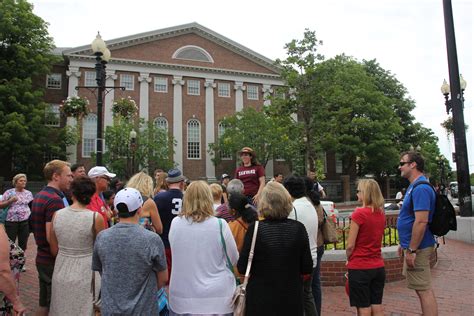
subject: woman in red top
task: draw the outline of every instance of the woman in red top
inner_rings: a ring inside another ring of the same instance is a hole
[[[385,280],[385,275],[384,262],[381,254],[382,240],[384,234],[385,222],[385,215],[383,209],[384,200],[379,187],[376,181],[371,179],[359,180],[357,192],[358,201],[362,202],[362,207],[356,208],[351,217],[350,231],[346,253],[348,259],[347,264],[349,280],[349,289],[350,305],[357,308],[358,315],[383,315],[382,299]]]
[[[234,178],[238,179],[242,181],[244,185],[244,195],[246,195],[250,202],[252,202],[255,206],[258,202],[259,196],[265,185],[265,171],[263,167],[257,162],[256,156],[252,148],[248,147],[244,147],[240,152],[240,157],[242,161],[241,166],[236,169]]]

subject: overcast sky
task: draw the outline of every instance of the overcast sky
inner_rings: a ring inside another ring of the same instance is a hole
[[[350,0],[274,1],[266,0],[214,1],[101,0],[30,0],[34,5],[34,12],[49,23],[49,31],[57,47],[72,47],[90,44],[99,30],[105,41],[111,39],[192,22],[196,22],[271,59],[285,58],[284,44],[294,39],[302,38],[305,27],[315,31],[318,39],[325,42],[320,51],[328,58],[343,53],[359,59],[376,59],[384,69],[389,70],[403,83],[416,103],[416,108],[413,113],[418,121],[435,132],[439,139],[439,146],[443,154],[451,160],[451,154],[454,150],[454,139],[448,140],[440,123],[447,118],[440,87],[444,78],[448,79],[448,72],[442,0]],[[474,172],[474,122],[473,29],[474,7],[471,0],[452,0],[460,72],[467,82],[464,117],[469,127],[466,137],[469,155],[470,173]]]

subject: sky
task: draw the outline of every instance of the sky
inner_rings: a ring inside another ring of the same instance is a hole
[[[71,47],[89,45],[99,30],[104,41],[135,34],[195,22],[214,31],[271,59],[285,59],[284,45],[294,39],[301,39],[306,28],[315,31],[318,39],[324,41],[320,51],[327,59],[343,53],[359,60],[376,59],[384,69],[389,70],[407,88],[409,95],[417,103],[413,114],[417,121],[432,129],[438,138],[441,152],[450,162],[453,169],[452,156],[454,149],[454,138],[448,139],[444,130],[440,125],[447,117],[444,104],[444,97],[439,90],[444,79],[449,80],[442,0],[320,0],[304,1],[300,0],[284,1],[257,0],[223,1],[193,1],[187,0],[173,1],[139,0],[132,1],[114,0],[29,0],[34,6],[34,13],[49,23],[49,32],[57,47]],[[466,133],[470,172],[474,173],[474,96],[473,33],[474,5],[472,0],[452,0],[459,69],[467,83],[465,94],[464,119],[469,128]]]

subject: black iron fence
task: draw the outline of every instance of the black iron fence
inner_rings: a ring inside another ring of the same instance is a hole
[[[333,243],[325,245],[325,249],[328,250],[332,249],[339,250],[345,250],[349,233],[351,219],[350,217],[346,218],[336,218],[336,226],[338,237],[338,242]],[[396,216],[391,216],[386,218],[385,229],[382,244],[383,247],[394,246],[399,244],[399,239],[398,232],[396,228],[397,218]]]

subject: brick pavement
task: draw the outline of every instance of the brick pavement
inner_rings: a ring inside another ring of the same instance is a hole
[[[433,286],[439,307],[439,315],[460,316],[474,316],[474,245],[446,239],[446,244],[439,247],[438,252],[438,265],[432,270],[433,280]],[[405,280],[386,284],[384,295],[384,306],[386,315],[421,315],[421,311],[415,291],[407,290]],[[27,258],[27,271],[22,274],[20,285],[20,294],[30,313],[37,308],[38,292],[38,282],[36,269],[34,263],[34,258],[36,254],[36,247],[32,234],[28,243]],[[354,309],[349,307],[349,302],[343,287],[324,287],[323,292],[323,315],[354,315]]]

